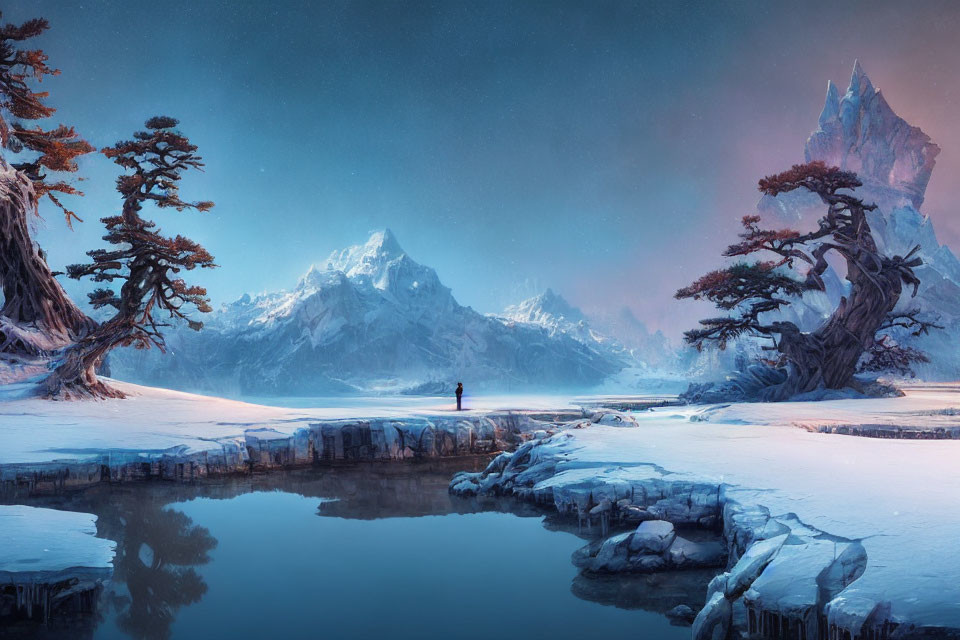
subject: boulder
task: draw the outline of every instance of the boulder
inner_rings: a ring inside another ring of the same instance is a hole
[[[696,617],[696,612],[689,606],[681,604],[667,611],[665,614],[672,624],[683,626],[691,625]]]
[[[596,412],[591,418],[591,422],[594,424],[619,427],[637,427],[639,426],[635,418],[628,414],[614,411]]]
[[[632,552],[659,554],[668,549],[676,537],[674,526],[669,522],[661,520],[648,520],[640,524],[631,538],[629,546]]]
[[[677,568],[723,566],[726,556],[726,550],[724,545],[718,541],[700,542],[694,542],[678,536],[673,541],[667,553],[670,562]]]

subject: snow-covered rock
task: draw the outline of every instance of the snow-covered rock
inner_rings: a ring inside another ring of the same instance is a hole
[[[725,599],[721,593],[715,593],[708,600],[704,607],[694,620],[692,630],[692,640],[725,640],[728,636],[732,615],[732,607],[729,601]]]
[[[660,554],[670,548],[676,536],[673,524],[662,520],[652,520],[641,523],[633,534],[629,544],[632,551]]]
[[[595,424],[601,424],[610,426],[625,427],[638,427],[637,423],[634,417],[628,413],[611,410],[597,411],[591,416],[590,421]]]
[[[722,567],[726,559],[726,550],[720,541],[692,541],[676,535],[673,531],[673,524],[661,521],[647,521],[640,526],[660,522],[669,527],[669,535],[657,537],[658,530],[642,530],[624,532],[587,545],[574,553],[572,560],[576,566],[596,572],[622,573],[626,572],[647,573],[690,568]]]
[[[670,619],[672,624],[681,625],[690,625],[695,620],[697,613],[689,606],[684,604],[680,604],[665,612],[665,616]]]
[[[739,598],[753,583],[775,556],[788,538],[788,534],[784,534],[758,541],[754,544],[750,545],[731,570],[725,576],[723,584],[723,594],[729,599],[733,600]]]
[[[622,355],[598,341],[589,341],[532,322],[504,322],[460,305],[432,268],[417,263],[405,253],[390,230],[374,233],[365,244],[334,252],[323,264],[313,266],[291,291],[241,297],[205,318],[205,328],[199,333],[180,326],[168,334],[168,353],[122,349],[111,353],[112,376],[139,383],[230,395],[277,395],[308,396],[364,392],[406,392],[447,393],[461,380],[469,390],[529,391],[539,389],[587,389],[629,365]]]
[[[696,542],[677,536],[668,549],[668,555],[673,566],[678,568],[722,566],[726,559],[726,551],[723,545],[718,541]]]

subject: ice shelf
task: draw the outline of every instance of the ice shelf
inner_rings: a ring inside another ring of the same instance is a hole
[[[399,398],[396,405],[296,409],[266,406],[110,381],[129,395],[127,399],[83,402],[52,402],[30,395],[28,386],[11,385],[0,392],[0,491],[21,495],[85,487],[100,482],[154,477],[183,480],[261,469],[288,467],[337,460],[397,460],[487,453],[512,448],[535,432],[549,433],[555,423],[597,413],[579,408],[565,398],[534,396],[470,399],[467,411],[453,411],[451,400],[438,398],[432,404],[411,406]]]
[[[79,609],[92,609],[99,589],[111,574],[116,545],[113,541],[96,537],[96,515],[20,505],[0,505],[0,612],[46,618],[51,611],[63,606]]]

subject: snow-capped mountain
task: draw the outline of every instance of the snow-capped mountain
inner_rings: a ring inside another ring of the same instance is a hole
[[[553,335],[565,334],[595,348],[606,350],[623,358],[633,366],[640,366],[648,369],[671,370],[676,367],[676,351],[661,332],[651,333],[643,322],[637,319],[627,306],[616,313],[585,314],[581,309],[572,305],[561,295],[548,288],[543,293],[506,308],[499,316],[506,323],[525,323],[543,327]]]
[[[657,390],[667,393],[681,391],[687,382],[678,372],[682,364],[680,354],[661,332],[652,332],[625,307],[615,314],[600,313],[588,315],[565,300],[562,296],[548,289],[543,293],[506,308],[497,318],[509,325],[526,324],[543,328],[553,336],[564,335],[572,337],[588,347],[623,363],[625,367],[617,374],[609,377],[594,391],[603,393],[646,392]]]
[[[910,290],[905,289],[898,308],[918,308],[940,319],[945,328],[919,338],[906,335],[896,337],[925,350],[932,361],[914,368],[920,376],[932,379],[955,379],[960,376],[960,354],[955,345],[960,333],[960,263],[949,247],[939,244],[932,220],[919,211],[940,149],[921,129],[910,125],[893,111],[879,89],[875,88],[858,62],[854,67],[848,88],[842,97],[833,82],[828,83],[826,100],[816,129],[805,143],[806,161],[818,160],[856,172],[864,184],[855,193],[866,202],[878,204],[878,208],[867,215],[880,249],[891,255],[906,255],[916,246],[924,265],[914,270],[922,282],[917,298],[910,298]],[[757,207],[761,215],[795,227],[814,224],[823,211],[823,206],[815,195],[798,190],[775,197],[764,196]],[[809,329],[824,320],[847,290],[847,283],[835,270],[829,270],[826,293],[804,297],[803,303],[789,308],[802,328]]]
[[[375,232],[365,244],[332,253],[325,262],[311,267],[292,290],[240,298],[205,318],[206,327],[199,333],[179,327],[168,335],[169,354],[163,355],[150,351],[121,350],[111,357],[113,376],[147,384],[233,395],[315,395],[357,392],[445,392],[462,380],[469,389],[510,391],[580,389],[596,385],[626,366],[616,353],[543,326],[488,317],[458,303],[433,270],[409,258],[390,231]]]
[[[580,309],[571,305],[560,295],[548,288],[544,293],[525,300],[518,304],[509,306],[504,310],[502,317],[509,320],[539,324],[546,326],[569,326],[584,322],[586,318]]]
[[[508,306],[499,317],[507,323],[522,323],[544,327],[552,336],[565,334],[591,346],[602,345],[605,349],[612,346],[609,338],[592,330],[585,316],[581,310],[571,305],[560,295],[548,288],[545,292],[514,305]],[[614,346],[614,350],[621,350]]]

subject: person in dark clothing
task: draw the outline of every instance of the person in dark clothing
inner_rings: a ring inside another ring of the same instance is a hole
[[[459,411],[462,410],[462,404],[463,386],[462,382],[458,382],[456,389],[457,410]]]

